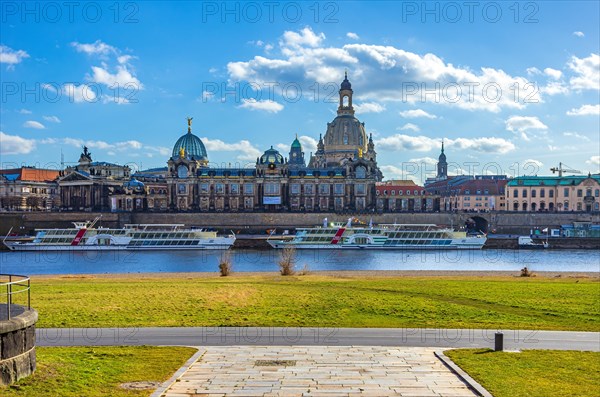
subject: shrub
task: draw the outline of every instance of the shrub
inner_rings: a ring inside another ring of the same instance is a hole
[[[526,267],[525,267],[521,269],[520,277],[535,277],[534,273],[531,271]]]
[[[220,274],[222,277],[231,275],[232,269],[232,264],[231,251],[228,250],[223,252],[220,259],[219,264],[219,268]]]
[[[296,251],[295,247],[291,246],[287,246],[282,249],[280,259],[278,263],[279,264],[280,274],[284,276],[291,275],[295,274],[296,256]]]

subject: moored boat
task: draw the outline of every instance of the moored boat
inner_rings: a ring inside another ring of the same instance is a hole
[[[353,226],[350,218],[346,224],[340,223],[325,224],[321,227],[307,228],[299,228],[292,239],[269,239],[268,243],[274,248],[281,249],[289,246],[299,249],[363,249],[396,250],[432,249],[436,250],[459,249],[481,249],[486,241],[485,235],[469,235],[461,231],[457,232],[450,228],[445,228],[432,224],[382,224],[375,226]]]
[[[123,228],[119,229],[113,228],[93,227],[99,218],[97,218],[92,222],[73,222],[74,227],[65,229],[36,229],[36,235],[31,239],[18,240],[5,238],[2,242],[12,251],[67,251],[128,250],[225,250],[231,247],[235,241],[234,233],[224,236],[220,236],[214,231],[186,228],[181,224],[128,224]]]

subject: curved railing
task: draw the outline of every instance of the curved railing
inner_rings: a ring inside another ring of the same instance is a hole
[[[30,301],[30,278],[22,275],[8,274],[0,274],[0,296],[5,298],[6,302],[7,319],[10,320],[11,316],[11,306],[13,303],[13,296],[17,294],[26,293],[27,295],[27,309],[31,310]],[[0,302],[2,302],[3,298],[0,298]]]

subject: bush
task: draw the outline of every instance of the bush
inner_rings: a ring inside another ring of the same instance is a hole
[[[535,277],[535,274],[526,267],[525,267],[521,269],[520,277]]]
[[[222,277],[231,275],[232,270],[232,266],[231,251],[228,250],[223,252],[220,259],[219,264],[219,268],[220,274]]]
[[[284,276],[292,275],[295,273],[296,257],[296,251],[295,247],[291,246],[287,246],[282,249],[281,253],[281,257],[278,263],[280,270],[280,274]]]

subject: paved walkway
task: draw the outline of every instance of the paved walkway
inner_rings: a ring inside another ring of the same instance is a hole
[[[436,397],[443,396],[476,396],[471,390],[435,356],[433,348],[408,347],[356,346],[234,346],[230,347],[202,347],[203,354],[186,372],[163,393],[154,394],[168,397],[279,396],[375,396],[379,397],[390,396]]]

